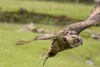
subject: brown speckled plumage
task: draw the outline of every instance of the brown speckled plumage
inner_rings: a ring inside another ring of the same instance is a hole
[[[19,41],[18,40],[17,45],[20,45],[28,43],[32,41],[43,40],[47,40],[51,39],[52,42],[50,47],[49,47],[48,51],[43,53],[41,56],[41,58],[46,55],[47,55],[47,57],[45,61],[49,58],[52,57],[56,56],[57,53],[62,51],[65,50],[74,48],[79,46],[83,44],[83,43],[82,39],[78,36],[80,33],[80,32],[89,27],[97,25],[100,21],[100,3],[99,1],[91,12],[91,14],[89,14],[89,15],[84,21],[68,25],[64,26],[58,33],[60,33],[57,37],[57,35],[50,34],[40,35],[36,36],[33,40],[23,41]]]

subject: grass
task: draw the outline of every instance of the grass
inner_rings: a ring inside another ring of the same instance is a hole
[[[88,15],[91,11],[93,9],[94,5],[89,5],[81,4],[67,3],[61,3],[55,2],[41,1],[37,1],[33,0],[35,1],[29,0],[0,0],[0,8],[1,6],[3,10],[12,11],[16,11],[20,8],[22,7],[28,10],[28,11],[32,11],[37,13],[41,13],[53,15],[59,16],[62,15],[66,15],[68,18],[80,20],[84,20]]]
[[[16,46],[12,44],[16,43],[18,40],[22,39],[20,40],[29,40],[34,38],[35,36],[43,34],[41,33],[24,32],[19,32],[15,31],[22,27],[24,27],[27,25],[14,25],[7,24],[3,25],[0,25],[0,36],[1,34],[0,39],[0,67],[42,67],[42,62],[39,66],[38,63],[41,59],[39,58],[42,53],[48,50],[48,48],[50,45],[51,41],[47,40],[49,41],[40,41],[32,42],[28,44],[20,46]],[[100,42],[97,40],[91,39],[90,37],[86,38],[82,37],[83,33],[86,33],[86,31],[83,31],[81,35],[80,35],[82,38],[84,42],[84,44],[82,46],[69,50],[64,51],[57,54],[58,55],[54,57],[49,59],[48,60],[45,65],[44,67],[67,67],[65,66],[70,67],[100,67],[100,59],[99,61],[100,55]],[[53,29],[57,31],[62,27],[48,26],[47,24],[45,27],[43,26],[45,25],[34,24],[39,28],[43,27],[45,28],[43,29],[51,29],[51,30]],[[94,66],[88,65],[85,61],[88,59],[92,59],[92,61],[93,61],[95,65]],[[100,29],[98,28],[93,28],[93,30]]]

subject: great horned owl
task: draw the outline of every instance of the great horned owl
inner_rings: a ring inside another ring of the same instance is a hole
[[[79,46],[83,44],[83,43],[82,39],[78,36],[80,33],[80,32],[89,27],[97,25],[100,21],[100,2],[98,2],[95,6],[93,10],[92,10],[90,15],[89,13],[89,15],[84,21],[68,25],[64,26],[59,32],[61,34],[57,35],[59,36],[51,34],[41,35],[36,36],[33,40],[23,41],[19,41],[18,40],[17,45],[20,45],[28,43],[32,41],[45,40],[49,40],[49,38],[52,42],[51,45],[48,50],[48,51],[43,53],[41,56],[41,58],[46,55],[47,55],[47,57],[45,61],[44,60],[44,64],[42,65],[44,65],[46,60],[49,58],[52,57],[56,56],[57,53],[61,51],[74,48]]]

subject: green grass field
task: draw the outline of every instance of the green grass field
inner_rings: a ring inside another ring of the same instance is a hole
[[[42,63],[38,65],[38,63],[41,59],[39,58],[42,53],[48,50],[48,48],[50,45],[51,41],[47,40],[49,41],[40,41],[32,42],[28,44],[20,46],[16,46],[14,45],[17,41],[22,40],[27,40],[34,39],[35,36],[43,34],[41,33],[24,32],[19,32],[15,31],[22,27],[24,27],[27,25],[13,25],[9,24],[1,25],[0,23],[0,67],[42,67]],[[64,51],[57,54],[58,55],[52,58],[48,59],[44,67],[100,67],[100,41],[92,39],[89,37],[85,37],[85,38],[81,35],[85,35],[82,33],[89,34],[85,32],[87,31],[86,30],[82,32],[80,36],[82,37],[84,43],[83,44],[83,45],[74,49]],[[35,24],[35,25],[38,29],[44,27],[44,29],[48,29],[52,30],[53,29],[57,31],[62,27],[53,26],[43,25]],[[85,62],[87,59],[90,59],[94,62],[94,66],[89,65]],[[98,29],[100,28],[91,27],[93,28],[89,28],[95,30],[100,30]],[[97,31],[99,32],[100,32],[100,31]]]
[[[32,12],[47,14],[59,16],[61,15],[65,15],[69,18],[73,19],[84,20],[88,15],[88,13],[89,15],[92,9],[93,9],[94,5],[89,5],[81,4],[67,3],[61,3],[55,2],[41,1],[37,1],[33,0],[35,1],[29,0],[0,0],[0,6],[3,10],[12,11],[16,11],[22,7],[28,10],[29,11],[34,11]]]

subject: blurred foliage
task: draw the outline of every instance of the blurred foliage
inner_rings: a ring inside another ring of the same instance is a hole
[[[29,0],[13,0],[7,1],[9,0],[5,1],[7,0],[0,0],[0,9],[2,9],[2,11],[17,12],[21,7],[26,9],[27,11],[32,12],[33,11],[35,13],[44,14],[57,16],[64,15],[69,18],[71,19],[78,20],[84,20],[89,14],[93,8],[94,6],[94,4],[90,5],[82,4],[84,3],[80,4],[81,3],[78,4],[66,2],[56,2],[48,1],[50,2],[46,1],[41,1],[33,0],[35,1],[31,0],[33,1]]]
[[[7,2],[6,0],[0,0],[0,21],[9,22],[14,22],[21,23],[19,22],[28,23],[32,22],[36,23],[51,24],[62,24],[60,25],[70,24],[75,22],[84,20],[88,15],[93,8],[94,5],[77,4],[71,3],[63,3],[65,2],[61,3],[56,1],[57,2],[53,2],[49,1],[50,2],[44,1],[39,1],[35,0],[37,1],[31,0],[33,1],[29,0],[11,0]],[[23,9],[24,8],[26,9]]]
[[[87,4],[88,3],[88,4],[93,4],[94,3],[94,0],[38,0],[38,1],[56,1],[56,2],[72,2],[72,3],[76,3],[78,1],[79,3],[86,3]],[[32,1],[32,0],[31,0]],[[34,1],[34,0],[33,1]]]
[[[8,12],[8,11],[4,11],[0,13],[0,21],[4,21],[9,23],[9,22],[15,22],[16,23],[17,22],[17,23],[30,23],[30,22],[34,22],[34,23],[43,23],[43,24],[57,24],[60,25],[61,24],[61,25],[64,25],[64,24],[69,24],[79,20],[72,20],[72,19],[69,19],[65,15],[61,15],[61,16],[53,16],[53,15],[48,15],[48,14],[40,14],[40,13],[29,12],[26,9],[20,8],[18,11],[15,12]],[[69,22],[67,22],[68,20]],[[66,22],[67,22],[67,23]]]
[[[83,21],[81,20],[76,20],[68,18],[64,15],[57,16],[46,14],[39,13],[35,13],[32,11],[30,11],[30,12],[25,9],[21,8],[19,10],[15,12],[3,11],[0,12],[0,21],[6,22],[9,23],[13,23],[11,22],[18,23],[30,23],[30,22],[43,24],[47,24],[60,25],[66,25],[74,23],[79,21]],[[100,26],[100,24],[97,25]]]

